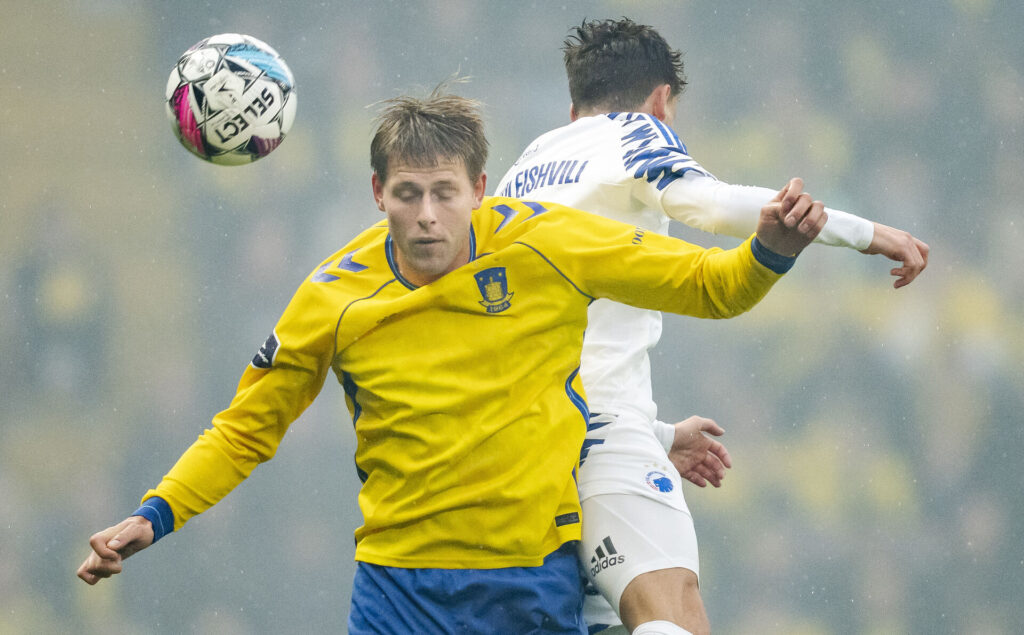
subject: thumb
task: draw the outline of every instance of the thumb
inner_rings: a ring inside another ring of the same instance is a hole
[[[116,551],[124,549],[143,537],[143,532],[141,526],[135,523],[131,523],[126,526],[121,528],[107,543],[107,547]]]
[[[724,434],[725,430],[721,427],[713,420],[710,419],[706,419],[701,423],[700,430],[714,436],[720,436]]]
[[[107,542],[107,547],[113,550],[117,551],[125,545],[131,542],[131,538],[126,535],[129,531],[125,530],[125,531],[120,532]]]

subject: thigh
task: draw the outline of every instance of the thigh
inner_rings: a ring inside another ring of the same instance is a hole
[[[641,574],[665,569],[682,568],[699,573],[697,540],[691,516],[688,512],[646,497],[627,494],[608,494],[589,497],[583,501],[583,539],[580,545],[580,560],[589,580],[611,604],[617,613],[622,594],[629,582]]]

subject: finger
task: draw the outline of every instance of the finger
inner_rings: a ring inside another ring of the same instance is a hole
[[[718,464],[718,459],[714,459],[714,462],[701,463],[692,469],[698,473],[709,482],[717,488],[721,488],[722,484],[722,480],[725,476],[725,468]]]
[[[78,577],[90,585],[95,585],[99,581],[99,577],[87,571],[80,569],[77,573],[77,577]]]
[[[785,197],[793,184],[794,179],[790,179],[777,193],[771,202],[777,203],[782,201]]]
[[[785,194],[780,202],[780,211],[784,219],[798,203],[803,195],[803,183],[801,179],[793,177],[787,185]]]
[[[716,436],[720,436],[724,434],[724,429],[719,426],[714,420],[708,419],[703,419],[700,424],[700,431]]]
[[[717,455],[708,453],[705,458],[703,465],[709,469],[714,476],[714,480],[720,484],[721,480],[725,478],[727,468]]]
[[[900,288],[909,284],[926,268],[930,249],[928,245],[922,241],[909,235],[911,244],[903,258],[903,267],[892,269],[891,274],[899,277],[894,284],[894,288]]]
[[[928,258],[930,251],[930,246],[918,239],[914,237],[915,246],[922,257],[924,263],[924,267],[922,269],[927,266]]]
[[[90,571],[89,566],[89,561],[88,559],[77,569],[77,577],[78,577],[87,583],[91,585],[95,584],[100,578]]]
[[[695,470],[713,486],[717,488],[721,486],[721,480],[724,475],[719,473],[717,469],[707,463],[696,466]]]
[[[699,473],[694,470],[692,470],[683,475],[687,480],[697,486],[703,488],[707,486],[707,482]]]
[[[710,440],[708,451],[709,453],[714,455],[722,464],[726,468],[731,468],[732,466],[730,454],[724,445],[718,441]]]
[[[120,556],[115,560],[101,558],[94,553],[87,558],[80,567],[77,573],[80,578],[90,584],[94,584],[100,579],[107,578],[122,571],[122,566]]]
[[[908,250],[903,259],[903,266],[894,268],[890,271],[891,275],[899,277],[894,284],[894,288],[899,288],[912,282],[924,269],[925,263],[919,251],[915,247]]]
[[[132,524],[123,529],[107,542],[106,546],[110,549],[116,550],[122,557],[126,557],[135,551],[130,549],[131,545],[141,537],[141,530],[138,525]]]
[[[798,177],[793,177],[787,184],[784,189],[784,194],[780,201],[787,209],[793,205],[803,192],[803,183],[802,179]]]
[[[78,577],[91,585],[95,584],[101,580],[105,580],[117,574],[121,574],[121,570],[119,567],[117,570],[101,568],[94,568],[84,571],[79,571]]]
[[[765,205],[762,209],[761,214],[762,218],[771,222],[777,221],[779,224],[783,224],[786,214],[781,202],[772,202]]]
[[[894,288],[900,288],[909,284],[918,276],[922,269],[922,266],[908,265],[905,264],[903,267],[895,268],[890,271],[891,275],[895,276],[898,278],[894,283]]]
[[[903,268],[893,268],[890,273],[898,278],[893,285],[896,290],[910,284],[916,276],[909,275],[907,271]]]
[[[102,559],[116,559],[120,556],[115,549],[110,547],[108,543],[111,541],[111,528],[97,533],[90,537],[89,543],[94,552]]]
[[[814,201],[806,216],[804,217],[799,226],[799,231],[812,239],[817,236],[824,227],[827,220],[827,215],[824,210],[824,204],[820,201]]]
[[[809,194],[803,193],[795,201],[791,209],[785,212],[783,221],[785,226],[789,228],[793,228],[797,226],[811,210],[812,206],[812,200]]]

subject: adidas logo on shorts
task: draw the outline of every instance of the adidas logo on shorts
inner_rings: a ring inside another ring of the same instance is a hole
[[[610,536],[606,536],[602,541],[603,546],[598,546],[590,560],[590,575],[595,576],[603,570],[625,561],[625,556],[618,553],[613,544]]]

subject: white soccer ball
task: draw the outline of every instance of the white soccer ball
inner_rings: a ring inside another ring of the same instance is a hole
[[[170,74],[165,93],[167,113],[176,136],[185,148],[201,158],[223,166],[250,163],[268,154],[278,146],[289,131],[294,120],[297,102],[292,72],[274,49],[260,40],[247,35],[227,33],[209,37],[197,43],[183,54]]]

